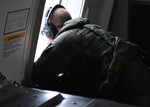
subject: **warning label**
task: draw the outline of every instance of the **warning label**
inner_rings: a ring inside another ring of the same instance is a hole
[[[23,45],[23,41],[25,34],[25,32],[21,33],[8,36],[4,38],[4,43],[3,54],[3,58],[10,56],[10,55],[15,53],[20,50]]]

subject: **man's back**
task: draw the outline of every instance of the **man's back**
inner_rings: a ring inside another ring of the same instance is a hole
[[[103,87],[102,83],[107,80],[109,86],[115,86],[119,75],[124,76],[120,72],[123,68],[127,68],[123,65],[127,65],[129,61],[142,60],[140,53],[140,48],[136,45],[132,44],[117,37],[112,35],[113,34],[104,30],[99,26],[88,24],[88,19],[77,19],[72,21],[68,21],[66,24],[58,34],[57,37],[52,44],[50,44],[36,63],[33,69],[32,76],[33,82],[37,85],[44,89],[48,89],[60,91],[68,93],[86,96],[91,97],[102,97],[100,92]],[[110,76],[114,77],[109,79],[110,74],[115,74]],[[112,87],[109,88],[113,91]],[[149,78],[147,82],[149,84]],[[131,73],[134,71],[132,69]],[[121,80],[124,82],[125,80]],[[149,73],[146,74],[150,75]],[[129,70],[130,72],[130,67]]]
[[[96,39],[97,35],[92,32],[86,28],[81,30],[80,28],[82,28],[87,22],[88,24],[88,20],[83,20],[82,23],[71,23],[73,24],[66,28],[65,27],[60,31],[59,35],[49,47],[45,50],[40,58],[35,64],[35,66],[32,75],[33,73],[33,80],[39,85],[43,87],[41,88],[47,89],[47,88],[51,89],[58,90],[65,92],[77,94],[83,94],[84,96],[85,89],[89,92],[95,92],[94,96],[98,91],[99,79],[98,79],[101,75],[101,64],[98,58],[99,57],[95,55],[101,53],[96,51],[94,52],[90,46],[91,45],[97,45],[99,44],[95,44],[100,40]],[[55,79],[55,83],[51,85],[50,81],[51,81]],[[94,37],[89,37],[92,35],[94,36],[95,40],[90,40]],[[87,35],[87,33],[91,33],[90,32],[93,34]],[[100,52],[100,49],[96,49],[94,50],[99,50]],[[81,34],[81,33],[85,33],[85,34]],[[94,46],[95,48],[98,46]]]

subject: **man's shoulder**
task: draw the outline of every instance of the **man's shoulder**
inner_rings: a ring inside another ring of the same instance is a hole
[[[78,23],[82,24],[86,24],[89,23],[89,19],[88,18],[84,18],[78,17],[80,18],[75,18],[71,20],[66,21],[64,24],[64,26],[70,24],[68,25],[73,24],[73,25],[76,24],[80,24]]]
[[[66,22],[65,22],[63,27],[59,32],[57,35],[57,36],[64,32],[72,29],[76,29],[84,26],[84,25],[89,23],[89,20],[86,18],[77,18],[70,20]]]

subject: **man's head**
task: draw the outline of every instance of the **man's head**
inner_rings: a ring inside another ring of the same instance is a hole
[[[56,27],[58,30],[59,31],[63,26],[64,22],[65,22],[71,19],[71,16],[69,12],[63,7],[62,8],[60,4],[59,7],[57,4],[55,7],[57,6],[57,8],[54,8],[49,17],[48,22],[49,23],[53,23]]]
[[[43,30],[43,31],[48,38],[50,39],[54,39],[56,35],[60,30],[63,26],[64,23],[69,20],[72,19],[70,13],[65,9],[66,8],[61,5],[57,5],[55,6],[51,9],[51,10],[49,15],[45,26]]]

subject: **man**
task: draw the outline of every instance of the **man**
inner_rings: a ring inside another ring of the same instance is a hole
[[[129,103],[143,105],[149,105],[150,97],[150,72],[148,68],[145,64],[141,48],[139,46],[126,41],[103,29],[99,25],[90,24],[88,19],[84,18],[78,18],[71,20],[67,21],[61,29],[57,34],[54,40],[44,51],[41,56],[34,65],[32,75],[31,73],[32,80],[34,84],[37,88],[54,90],[66,93],[74,94],[83,96],[90,97],[106,98],[124,102],[125,103]]]

